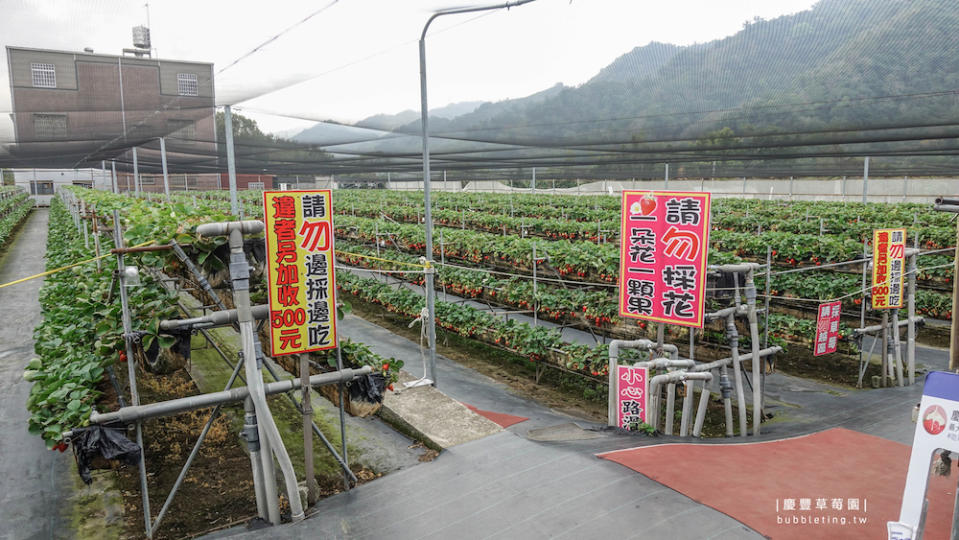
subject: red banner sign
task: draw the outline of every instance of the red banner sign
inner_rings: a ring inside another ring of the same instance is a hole
[[[835,302],[824,303],[819,305],[817,321],[816,335],[814,341],[814,356],[818,356],[836,352],[837,348],[838,334],[838,329],[841,316],[841,301],[833,301]]]
[[[619,312],[621,316],[693,327],[703,327],[707,256],[709,237],[710,194],[698,192],[670,192],[624,191],[622,199]]]
[[[648,369],[621,365],[617,365],[617,425],[624,429],[629,429],[631,424],[646,423],[648,400],[647,394],[648,382]]]

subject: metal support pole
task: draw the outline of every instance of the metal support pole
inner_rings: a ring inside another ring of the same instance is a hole
[[[302,395],[301,402],[303,426],[304,456],[304,469],[307,492],[307,506],[314,504],[317,500],[318,488],[314,471],[313,438],[312,430],[313,410],[311,400],[309,380],[310,376],[309,369],[309,359],[307,355],[299,354],[299,365]]]
[[[127,365],[132,406],[140,405],[136,379],[136,371],[132,343],[133,335],[132,322],[125,282],[125,268],[123,255],[120,251],[117,255],[117,267],[121,304],[121,314],[124,333],[125,350],[128,360]],[[145,452],[141,451],[138,465],[141,489],[142,505],[144,518],[145,534],[147,538],[152,538],[151,513],[145,461]],[[118,210],[113,210],[114,230],[114,243],[116,248],[123,249],[124,245],[123,234]],[[142,422],[136,421],[136,443],[143,450]]]
[[[959,248],[957,248],[954,259],[953,274],[953,292],[952,296],[953,316],[951,320],[950,354],[949,365],[949,370],[955,372],[959,367],[959,313],[954,312],[959,305]],[[957,220],[957,232],[956,239],[959,243],[959,220]]]
[[[133,146],[132,151],[133,165],[134,187],[134,191],[137,196],[140,192],[140,182],[138,166],[138,157],[137,148]]]
[[[907,359],[908,379],[910,386],[915,383],[916,334],[915,317],[916,305],[915,307],[917,262],[918,254],[914,253],[909,257],[908,268],[909,276],[907,290],[908,297],[907,302],[907,315],[908,319],[907,334]]]
[[[341,441],[341,454],[343,462],[345,466],[344,475],[344,487],[349,492],[351,478],[355,478],[349,470],[345,423],[345,404],[344,402],[347,389],[346,385],[342,382],[338,384],[339,396],[339,414]],[[343,371],[342,350],[341,346],[337,343],[336,355],[337,369]],[[336,301],[334,296],[334,302]]]
[[[765,283],[764,314],[763,312],[764,324],[764,332],[762,348],[768,348],[769,328],[770,300],[771,288],[771,246],[767,246],[766,264]]]
[[[439,16],[517,7],[534,0],[519,0],[495,5],[449,9],[433,13],[424,25],[419,42],[420,91],[421,97],[422,160],[424,189],[425,227],[425,242],[427,267],[426,272],[426,295],[428,316],[427,327],[428,331],[429,349],[428,377],[436,386],[436,368],[435,299],[433,257],[432,226],[430,188],[429,120],[428,111],[425,38],[430,24]]]
[[[740,430],[740,436],[744,437],[747,436],[747,413],[746,409],[742,373],[742,367],[740,363],[738,345],[738,334],[735,323],[735,314],[730,314],[727,319],[727,333],[730,343],[736,393],[738,415]]]
[[[532,245],[532,274],[533,296],[533,326],[536,327],[538,323],[538,307],[537,284],[537,270],[538,262],[537,264],[536,246],[535,241]]]
[[[95,252],[96,260],[97,271],[99,274],[102,270],[102,266],[100,256],[100,241],[98,225],[98,218],[95,206],[93,209],[93,231]]]
[[[898,315],[899,309],[894,309],[892,315],[892,337],[891,346],[894,347],[894,357],[897,383],[899,387],[904,386],[903,368],[900,338],[899,317]]]
[[[665,163],[664,184],[664,190],[668,190],[669,182],[669,163]]]
[[[426,285],[426,299],[428,319],[425,323],[427,327],[427,334],[429,350],[428,361],[428,373],[424,374],[435,386],[437,381],[435,371],[436,358],[435,303],[434,277],[431,272],[433,259],[432,244],[432,224],[430,190],[430,168],[428,110],[425,37],[428,26],[437,15],[435,14],[425,24],[419,43],[420,85],[421,100],[422,156],[425,222],[425,243],[427,270],[425,275]]]
[[[747,305],[747,317],[749,325],[752,354],[751,364],[752,368],[753,410],[753,435],[757,437],[760,433],[760,426],[763,416],[763,400],[764,374],[761,366],[763,361],[759,353],[760,349],[758,323],[756,309],[756,290],[753,270],[749,270],[746,275],[746,288],[745,293]]]
[[[113,193],[117,194],[119,191],[118,183],[117,179],[115,161],[111,159],[112,181]]]
[[[882,328],[881,335],[881,365],[882,369],[881,386],[886,388],[888,385],[888,367],[888,351],[889,315],[888,310],[883,310],[882,315],[882,320],[881,324]]]
[[[867,200],[868,192],[869,168],[869,162],[870,158],[867,156],[864,160],[863,184],[862,189],[862,203],[866,204]]]
[[[866,305],[869,300],[870,296],[867,291],[866,287],[867,283],[867,273],[869,265],[869,262],[867,258],[867,240],[863,239],[863,258],[864,260],[862,270],[861,290],[863,290],[863,296],[862,301],[860,304],[861,308],[860,313],[860,328],[865,328],[865,319]],[[864,372],[861,368],[857,387],[862,387],[862,377]],[[860,366],[863,365],[862,355],[863,355],[862,347],[859,347]],[[867,365],[871,360],[871,353],[866,359]]]
[[[167,202],[169,202],[170,198],[169,182],[167,162],[166,153],[165,138],[161,137],[160,139],[161,164],[163,177],[164,191]]]
[[[237,186],[233,134],[231,106],[227,105],[223,107],[224,109],[226,148],[228,167],[228,172],[231,207],[231,214],[239,216],[239,206],[237,196]]]

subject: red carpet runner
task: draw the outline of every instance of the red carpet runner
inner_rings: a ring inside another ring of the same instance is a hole
[[[517,416],[478,409],[470,404],[462,403],[469,409],[501,426],[501,427],[506,428],[515,424],[528,420],[528,417]]]
[[[880,438],[836,427],[820,433],[779,441],[736,444],[666,444],[605,453],[598,456],[619,463],[736,519],[764,535],[777,539],[835,538],[840,539],[886,539],[886,521],[897,521],[911,447]],[[927,496],[929,503],[924,539],[948,539],[957,478],[954,469],[950,478],[931,476]]]

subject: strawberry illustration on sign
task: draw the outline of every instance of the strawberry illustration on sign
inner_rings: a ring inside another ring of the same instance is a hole
[[[926,431],[932,435],[936,435],[942,432],[946,426],[946,414],[944,409],[938,405],[932,405],[926,409],[922,419],[923,426]]]
[[[650,194],[648,194],[639,200],[633,203],[630,207],[630,213],[634,215],[639,215],[648,216],[652,215],[655,210],[657,205],[656,198]]]

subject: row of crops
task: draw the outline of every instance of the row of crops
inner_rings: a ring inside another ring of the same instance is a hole
[[[439,193],[434,218],[440,225],[434,238],[434,256],[462,267],[444,266],[440,272],[440,284],[452,293],[525,310],[537,306],[541,318],[589,328],[614,337],[635,337],[636,331],[618,318],[614,285],[618,264],[618,199],[610,197],[511,195]],[[807,343],[814,325],[813,314],[817,301],[849,295],[861,289],[861,265],[822,269],[817,267],[861,257],[863,240],[877,227],[904,226],[929,249],[940,249],[955,232],[947,217],[921,205],[817,203],[787,203],[751,200],[715,200],[710,264],[754,260],[764,262],[768,247],[774,266],[770,295],[774,306],[770,327],[773,343],[788,346],[790,342]],[[339,191],[336,198],[338,244],[343,250],[371,255],[373,243],[380,242],[377,252],[394,260],[414,260],[426,247],[417,194],[382,191]],[[934,318],[951,319],[951,298],[941,290],[951,286],[951,254],[944,250],[921,257],[917,301],[918,313]],[[548,255],[548,265],[540,268],[540,277],[562,278],[563,284],[541,282],[534,301],[530,279],[534,244],[540,256]],[[563,238],[555,233],[562,227],[595,219],[600,222],[597,237]],[[249,215],[259,215],[259,193],[242,193]],[[843,299],[847,316],[858,312],[863,297],[855,293]],[[816,223],[816,235],[785,232],[790,228],[802,230],[806,223]],[[452,211],[459,220],[445,227],[443,211]],[[800,273],[776,274],[778,268],[808,267]],[[213,193],[200,196],[225,202],[225,193]],[[736,230],[754,226],[766,229],[761,233]],[[776,305],[790,308],[788,312],[776,313]],[[808,312],[808,316],[793,317],[796,310]],[[512,274],[507,279],[490,271]],[[506,225],[494,233],[496,222]],[[507,224],[520,222],[516,231]],[[844,227],[853,233],[835,231]]]
[[[523,310],[537,309],[543,319],[590,329],[603,335],[634,337],[652,332],[643,322],[626,322],[617,316],[614,292],[618,262],[618,200],[610,197],[560,197],[442,193],[437,198],[436,256],[450,263],[438,269],[438,286],[450,294]],[[37,355],[25,375],[35,383],[28,405],[33,414],[29,428],[57,446],[64,428],[85,423],[111,365],[122,360],[118,300],[109,291],[112,260],[106,259],[103,273],[90,272],[90,265],[51,276],[40,294],[45,320],[37,329]],[[764,259],[768,243],[777,268],[838,262],[860,257],[863,237],[876,227],[905,226],[929,249],[947,247],[953,230],[948,218],[919,205],[867,205],[724,200],[715,202],[711,264]],[[425,243],[417,194],[382,191],[339,191],[335,195],[337,245],[340,265],[384,271],[406,269],[424,253]],[[162,245],[174,239],[186,248],[207,276],[222,275],[227,259],[224,238],[197,238],[193,231],[198,223],[231,219],[226,193],[175,195],[169,203],[89,190],[70,189],[107,226],[113,210],[120,210],[126,245],[152,241]],[[565,342],[556,329],[509,320],[459,302],[446,302],[441,294],[437,306],[437,324],[450,332],[588,376],[606,375],[607,347]],[[144,333],[144,345],[156,339],[168,347],[173,340],[157,333],[158,320],[175,315],[171,294],[148,276],[182,274],[185,270],[168,251],[139,254],[137,263],[148,278],[134,293],[134,328]],[[796,297],[817,300],[840,296],[859,289],[861,276],[853,272],[820,269],[774,276],[771,285],[775,301]],[[338,288],[363,300],[412,319],[418,316],[425,301],[421,293],[347,270],[338,271]],[[92,257],[66,208],[58,201],[52,205],[48,265],[53,268]],[[948,297],[937,290],[952,281],[948,268],[920,273],[919,309],[927,314],[948,318],[952,309]],[[785,346],[809,342],[815,320],[774,311],[769,318],[771,342]],[[374,366],[394,380],[400,362],[378,356],[360,343],[344,346],[349,364]],[[241,199],[246,217],[262,217],[261,194],[243,191]],[[540,263],[536,295],[531,281],[533,246],[548,260]],[[952,258],[949,253],[921,257],[920,267],[936,266]],[[256,281],[252,295],[255,301],[265,302],[265,282]],[[709,328],[700,336],[708,341],[722,342],[720,330]],[[422,286],[423,274],[398,274],[394,276]],[[815,223],[816,233],[789,233],[790,226],[801,232],[807,223]],[[850,297],[845,307],[857,309],[860,298]],[[317,355],[317,363],[330,364],[329,355]],[[725,249],[738,238],[744,240],[733,250]],[[780,238],[793,238],[794,247],[786,246]],[[747,229],[762,226],[762,233]]]
[[[823,300],[840,297],[861,289],[860,264],[819,270],[819,266],[861,258],[863,239],[870,237],[874,228],[902,226],[928,252],[950,247],[956,232],[948,217],[921,205],[852,204],[809,202],[795,203],[725,199],[714,202],[710,262],[717,265],[744,259],[764,263],[768,253],[776,270],[806,266],[812,271],[774,275],[770,293],[773,299]],[[618,201],[611,197],[559,197],[554,206],[543,206],[543,197],[530,196],[484,195],[487,199],[500,199],[499,203],[478,201],[476,194],[438,194],[437,222],[444,223],[443,208],[459,208],[453,227],[442,228],[442,242],[435,240],[437,255],[474,262],[513,266],[512,270],[529,269],[534,242],[540,253],[546,252],[559,273],[568,281],[615,283],[618,266]],[[370,241],[376,234],[391,233],[407,248],[416,250],[424,243],[422,227],[405,225],[420,218],[422,212],[412,194],[389,192],[341,192],[338,198],[339,228]],[[947,250],[921,257],[917,308],[920,314],[939,319],[951,319],[951,269],[952,253]],[[861,303],[861,296],[845,298],[844,309],[853,310]],[[600,225],[574,221],[578,216],[599,221]],[[506,235],[494,232],[496,222],[505,226]],[[570,227],[579,227],[583,234],[570,232]],[[608,243],[595,244],[598,236]],[[541,217],[559,214],[568,218]],[[614,304],[606,311],[616,313]]]
[[[120,300],[111,277],[117,265],[113,256],[101,259],[102,270],[97,272],[95,263],[89,262],[48,276],[40,292],[42,322],[34,330],[36,357],[29,362],[23,378],[33,383],[27,403],[30,412],[29,431],[43,438],[49,448],[66,449],[61,437],[65,430],[87,424],[91,411],[113,377],[113,366],[128,361],[123,350]],[[152,241],[162,245],[174,240],[184,245],[205,274],[210,277],[223,268],[223,259],[217,253],[225,246],[226,238],[197,238],[193,232],[198,223],[230,220],[229,214],[218,210],[219,203],[187,205],[181,203],[159,204],[108,193],[68,187],[89,211],[88,219],[96,213],[101,230],[112,230],[112,210],[119,210],[126,246]],[[159,320],[177,317],[176,295],[161,284],[162,273],[177,276],[185,270],[169,251],[145,253],[129,256],[126,262],[140,267],[141,284],[129,289],[134,331],[140,334],[141,346],[148,350],[155,341],[162,349],[173,346],[176,339],[158,332]],[[95,242],[85,240],[67,206],[57,197],[51,203],[46,261],[48,270],[93,260]],[[343,360],[353,367],[369,364],[395,382],[401,363],[378,355],[361,343],[343,343]],[[335,366],[335,357],[330,352],[313,355],[318,366]],[[101,235],[101,250],[108,252],[114,245],[109,235]],[[258,284],[258,294],[262,297],[264,284]],[[228,285],[224,285],[223,294],[228,295]]]
[[[22,189],[10,187],[0,188],[0,247],[4,246],[15,230],[23,221],[30,212],[33,207],[33,202],[26,193]]]

